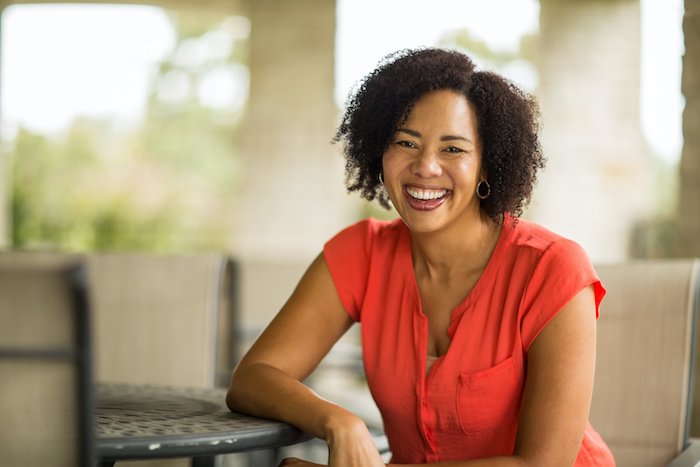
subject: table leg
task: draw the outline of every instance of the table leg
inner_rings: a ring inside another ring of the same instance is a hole
[[[201,456],[197,457],[192,457],[192,467],[216,467],[221,463],[217,464],[216,460],[216,456]]]
[[[270,449],[266,450],[262,450],[249,452],[247,455],[249,467],[276,467],[279,461],[278,457],[279,451],[278,449]]]

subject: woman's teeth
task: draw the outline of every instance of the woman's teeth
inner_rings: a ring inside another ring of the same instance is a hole
[[[441,198],[445,196],[448,190],[430,190],[411,188],[407,188],[406,190],[411,197],[420,200],[432,200]]]

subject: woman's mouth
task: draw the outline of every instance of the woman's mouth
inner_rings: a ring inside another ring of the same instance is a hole
[[[451,194],[451,190],[441,189],[429,189],[412,186],[404,186],[404,193],[408,203],[411,207],[417,210],[425,211],[434,209],[440,206]]]

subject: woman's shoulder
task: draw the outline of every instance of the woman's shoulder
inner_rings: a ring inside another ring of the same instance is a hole
[[[511,242],[513,247],[525,249],[531,249],[542,253],[548,250],[555,245],[559,246],[561,244],[565,246],[576,243],[572,240],[552,231],[540,224],[523,219],[519,219],[509,227],[512,229]]]
[[[521,257],[529,257],[538,262],[544,258],[548,258],[556,262],[589,262],[590,260],[584,249],[575,241],[552,231],[545,227],[534,222],[522,219],[518,219],[516,223],[512,225],[511,246],[512,253]]]

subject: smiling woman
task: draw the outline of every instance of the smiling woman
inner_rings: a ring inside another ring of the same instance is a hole
[[[473,73],[474,64],[458,59],[464,55],[455,51],[444,51],[438,56],[402,51],[388,56],[365,80],[348,102],[346,112],[336,135],[336,141],[344,141],[350,191],[359,191],[364,198],[371,200],[376,197],[383,206],[388,207],[387,193],[379,180],[382,169],[382,155],[396,137],[395,129],[406,129],[407,109],[412,109],[418,98],[432,90],[445,89],[467,96],[469,102],[463,102],[461,109],[456,108],[460,102],[449,99],[452,112],[462,112],[464,120],[459,130],[448,129],[467,138],[475,145],[472,152],[485,153],[483,170],[489,177],[490,195],[481,201],[481,209],[495,221],[506,212],[518,217],[531,196],[538,170],[545,165],[537,136],[538,126],[538,109],[533,99],[496,74],[485,72]],[[432,122],[435,117],[446,117],[448,107],[437,105],[441,112],[428,109],[425,120]],[[423,73],[426,66],[434,67],[432,73]],[[413,81],[400,78],[417,74]],[[498,144],[483,145],[485,138]],[[387,81],[391,82],[393,92],[388,92]],[[464,80],[464,76],[473,76],[467,84]],[[382,113],[376,112],[377,108],[385,109]],[[409,129],[415,135],[418,129]],[[438,136],[443,139],[449,132]],[[402,141],[402,145],[415,143]],[[474,119],[473,111],[480,116]]]
[[[499,75],[476,69],[469,57],[454,51],[431,48],[401,51],[387,57],[359,85],[349,101],[335,140],[343,142],[349,190],[394,206],[401,217],[393,221],[364,220],[345,229],[328,241],[283,308],[242,360],[233,375],[226,401],[232,409],[288,422],[329,443],[329,465],[375,467],[384,465],[361,418],[319,397],[301,383],[354,322],[361,322],[363,360],[367,381],[382,416],[394,464],[420,465],[451,461],[453,466],[614,466],[609,448],[587,421],[595,366],[595,323],[605,291],[584,250],[575,243],[519,217],[530,196],[538,170],[544,163],[537,137],[537,107],[530,97]],[[319,465],[297,459],[286,459],[281,465]]]

